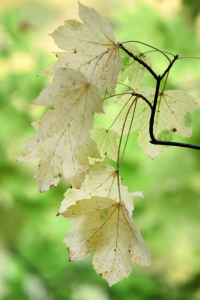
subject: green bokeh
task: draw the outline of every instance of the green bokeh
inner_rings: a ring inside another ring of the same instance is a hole
[[[73,263],[69,262],[66,246],[62,241],[72,224],[62,217],[56,217],[64,193],[69,185],[62,179],[58,186],[43,194],[38,194],[37,183],[33,176],[38,163],[15,163],[26,139],[35,133],[30,123],[42,117],[44,110],[30,104],[49,81],[50,79],[36,76],[52,61],[52,56],[35,45],[36,37],[47,23],[59,13],[53,7],[37,2],[31,8],[27,6],[6,9],[1,15],[0,40],[0,107],[0,162],[1,166],[0,185],[0,299],[7,300],[58,300],[62,299],[83,300],[98,299],[127,300],[157,300],[200,300],[200,152],[195,150],[172,148],[167,150],[153,161],[137,145],[137,132],[130,135],[130,138],[121,168],[121,174],[124,184],[129,186],[130,192],[142,189],[145,198],[134,197],[135,209],[133,213],[133,219],[145,240],[152,254],[152,267],[142,268],[134,265],[131,276],[110,288],[104,279],[95,273],[92,266],[92,257]],[[200,45],[194,23],[198,16],[193,8],[188,9],[189,1],[183,1],[188,4],[169,21],[165,19],[150,7],[142,5],[135,11],[120,11],[113,14],[111,21],[117,41],[134,39],[142,41],[181,56],[200,56]],[[170,73],[167,89],[185,89],[195,96],[200,104],[200,63],[196,60],[179,60]],[[192,111],[194,131],[192,139],[183,139],[173,134],[173,139],[177,141],[189,142],[200,145],[200,111]],[[112,104],[105,115],[96,118],[95,125],[108,127],[120,109],[117,104]],[[156,71],[161,72],[166,66],[166,60],[157,54],[150,53]],[[143,84],[154,86],[155,82],[148,73]],[[187,23],[184,16],[186,12],[191,13],[191,23]],[[141,47],[145,52],[149,49]]]

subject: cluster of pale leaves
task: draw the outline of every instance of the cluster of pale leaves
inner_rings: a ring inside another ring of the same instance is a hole
[[[140,128],[138,136],[138,143],[149,156],[153,158],[164,150],[164,146],[154,146],[149,143],[148,122],[150,115],[150,109],[146,102],[129,94],[123,96],[116,101],[124,106],[116,122],[115,129],[100,127],[93,127],[94,113],[100,114],[104,112],[109,105],[110,99],[102,100],[103,95],[113,95],[117,82],[123,82],[128,78],[131,89],[143,94],[152,104],[155,91],[149,87],[141,87],[146,69],[126,54],[115,41],[112,29],[108,21],[92,8],[91,9],[79,3],[79,14],[83,23],[73,20],[68,20],[51,35],[60,49],[65,51],[55,53],[58,60],[50,64],[40,75],[53,75],[53,81],[44,89],[33,103],[37,105],[51,106],[41,120],[31,123],[38,133],[28,139],[18,160],[23,161],[31,161],[39,159],[39,164],[35,176],[38,181],[39,191],[43,192],[58,184],[62,174],[72,186],[66,193],[58,214],[76,223],[70,230],[64,240],[68,248],[70,261],[83,259],[94,251],[93,265],[96,272],[108,281],[110,286],[131,274],[131,260],[142,267],[151,265],[150,253],[144,241],[132,219],[133,203],[133,196],[142,196],[141,192],[129,193],[127,187],[121,184],[120,172],[104,161],[106,155],[117,163],[119,159],[119,152],[117,140],[120,136],[124,125],[123,135]],[[163,140],[170,140],[172,131],[180,135],[189,137],[191,133],[191,117],[189,110],[198,107],[193,98],[182,91],[166,91],[159,94],[159,101],[155,119],[155,136]],[[135,44],[127,46],[128,50],[151,66],[151,61]],[[124,120],[129,110],[125,125]]]

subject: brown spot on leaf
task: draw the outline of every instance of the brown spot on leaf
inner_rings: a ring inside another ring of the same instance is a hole
[[[59,216],[60,215],[59,211],[56,216]]]
[[[77,53],[76,47],[73,51],[73,53]]]
[[[175,132],[178,130],[175,128],[173,128],[172,131]]]

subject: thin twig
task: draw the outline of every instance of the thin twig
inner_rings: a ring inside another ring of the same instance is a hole
[[[161,79],[162,80],[169,71],[175,62],[178,58],[178,55],[176,55],[167,68],[164,72],[160,77]]]
[[[136,96],[134,110],[132,116],[130,124],[129,129],[126,140],[123,151],[118,167],[120,170],[120,166],[122,162],[123,157],[125,152],[129,137],[131,129],[135,114],[135,112],[137,104],[137,100],[138,100]]]
[[[120,44],[120,45],[126,43],[134,42],[135,43],[139,43],[149,47],[153,49],[154,49],[162,54],[167,58],[170,63],[171,63],[171,61],[169,57],[161,50],[155,47],[150,45],[143,42],[137,41],[132,41],[134,40],[130,41],[125,41],[117,43]]]
[[[158,50],[148,50],[150,51],[146,51],[141,54],[144,54],[152,52],[158,52]],[[172,53],[166,51],[160,50],[164,53],[167,53],[173,56],[173,57],[176,56]]]
[[[137,99],[137,96],[132,102],[129,108],[125,117],[124,122],[122,128],[120,139],[118,148],[117,163],[117,169],[119,165],[119,159],[121,144],[124,130],[127,118],[132,106]]]
[[[185,59],[189,58],[200,59],[200,57],[180,57],[177,59]]]
[[[141,94],[133,92],[127,92],[123,93],[115,94],[111,96],[108,96],[108,97],[101,99],[104,100],[105,100],[112,97],[122,95],[126,95],[131,94],[133,96],[137,96],[143,99],[150,107],[152,110],[152,105],[146,97],[145,97]]]

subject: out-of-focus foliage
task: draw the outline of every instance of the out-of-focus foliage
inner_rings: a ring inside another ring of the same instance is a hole
[[[136,141],[136,133],[131,133],[121,170],[125,184],[130,186],[129,191],[143,189],[144,198],[135,198],[134,222],[139,229],[152,254],[152,267],[143,269],[134,266],[131,276],[109,289],[100,276],[94,273],[90,257],[81,262],[69,263],[67,249],[62,241],[66,233],[72,225],[61,216],[55,218],[66,188],[65,182],[61,180],[58,186],[43,194],[38,194],[37,183],[32,177],[37,163],[15,163],[24,143],[35,131],[29,123],[42,117],[44,109],[28,103],[35,99],[50,79],[36,76],[55,58],[46,52],[46,40],[43,41],[45,50],[42,49],[41,37],[51,32],[52,20],[57,20],[61,12],[54,2],[32,2],[26,1],[24,5],[9,6],[1,11],[0,42],[0,141],[0,162],[1,166],[0,185],[0,300],[65,299],[80,300],[123,299],[146,300],[150,299],[177,300],[198,300],[200,296],[200,174],[200,154],[197,150],[171,148],[153,161],[142,152]],[[197,1],[187,1],[187,5],[180,9],[169,21],[151,7],[139,5],[137,10],[123,10],[123,6],[109,18],[114,28],[116,40],[134,39],[146,42],[159,48],[182,56],[189,55],[200,56],[200,46],[198,26],[200,17],[196,8],[193,22],[187,23],[186,13],[190,14],[190,9]],[[196,60],[180,60],[173,66],[166,89],[185,89],[200,102],[200,63]],[[95,125],[108,128],[120,108],[113,104],[105,113],[96,119]],[[193,111],[193,139],[176,138],[180,141],[200,144],[200,112]],[[156,70],[161,71],[166,67],[166,61],[155,53],[149,53]],[[144,85],[154,85],[153,80],[146,74]],[[61,25],[64,21],[62,17],[57,25]],[[95,7],[95,2],[91,5]]]

